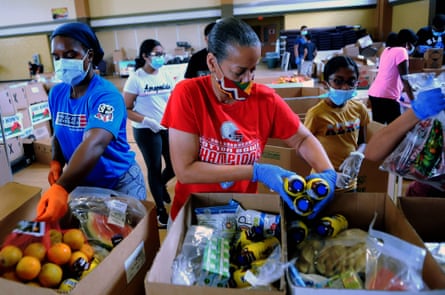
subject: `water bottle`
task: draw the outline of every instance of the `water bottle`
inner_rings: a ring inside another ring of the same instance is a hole
[[[300,220],[292,220],[290,224],[288,230],[288,236],[292,243],[293,244],[298,244],[305,240],[308,234],[308,228],[304,222]]]
[[[302,194],[303,194],[306,189],[306,182],[304,178],[302,176],[298,175],[293,175],[289,177],[284,179],[284,187],[287,194],[293,197],[296,197]]]
[[[315,229],[316,229],[317,234],[318,234],[323,237],[334,237],[340,232],[348,228],[348,222],[345,216],[344,216],[340,214],[334,214],[336,215],[322,217],[317,224]]]
[[[295,198],[293,202],[295,210],[296,213],[301,216],[306,216],[310,215],[313,211],[314,204],[311,198],[306,194],[301,194],[301,195]]]
[[[313,199],[318,201],[328,196],[329,192],[330,192],[329,185],[324,179],[318,178],[314,178],[310,180],[309,180],[306,185],[306,193]]]

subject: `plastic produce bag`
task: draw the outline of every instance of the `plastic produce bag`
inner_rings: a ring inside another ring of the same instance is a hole
[[[426,286],[423,281],[422,276],[423,265],[426,254],[426,249],[417,246],[386,233],[373,229],[374,219],[370,226],[367,242],[366,280],[366,289],[375,290],[379,290],[418,291],[425,290]]]
[[[442,112],[432,117],[418,122],[415,126],[405,137],[389,156],[385,159],[381,166],[381,169],[409,179],[415,180],[429,184],[441,190],[445,190],[445,155],[444,151],[445,125],[445,112]],[[413,74],[405,76],[413,89],[415,94],[418,92],[440,87],[445,94],[445,74],[436,77],[431,73],[424,73],[422,74]]]
[[[69,207],[72,213],[80,222],[80,226],[90,243],[99,245],[110,251],[117,243],[130,234],[132,230],[147,213],[145,207],[139,200],[115,191],[107,189],[91,187],[77,187],[70,195]]]

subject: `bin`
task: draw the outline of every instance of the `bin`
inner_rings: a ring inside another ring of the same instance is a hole
[[[280,57],[279,53],[275,52],[266,52],[265,60],[266,60],[267,65],[269,69],[275,68],[277,67],[279,63]]]

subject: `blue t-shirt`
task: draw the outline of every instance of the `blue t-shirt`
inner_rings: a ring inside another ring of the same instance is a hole
[[[49,105],[53,121],[54,136],[56,137],[59,143],[66,162],[68,163],[76,149],[81,144],[85,132],[93,128],[99,128],[104,129],[113,134],[114,138],[109,144],[93,169],[86,177],[81,185],[88,186],[93,186],[107,188],[115,188],[119,178],[135,163],[135,153],[131,150],[127,141],[126,128],[126,122],[127,116],[125,104],[122,96],[113,84],[95,74],[84,96],[76,99],[70,98],[70,91],[71,87],[69,84],[61,83],[54,86],[49,93]]]
[[[299,36],[296,38],[295,45],[298,45],[298,51],[299,57],[303,57],[304,55],[304,46],[302,46],[306,43],[306,39],[302,36]]]

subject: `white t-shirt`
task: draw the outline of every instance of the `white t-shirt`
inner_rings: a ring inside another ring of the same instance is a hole
[[[133,110],[147,117],[154,119],[158,122],[160,122],[164,113],[167,102],[175,84],[175,80],[165,71],[161,67],[156,74],[149,74],[140,68],[133,73],[131,73],[124,86],[123,91],[137,95],[134,105]],[[132,121],[131,123],[134,128],[147,128],[140,123]]]

